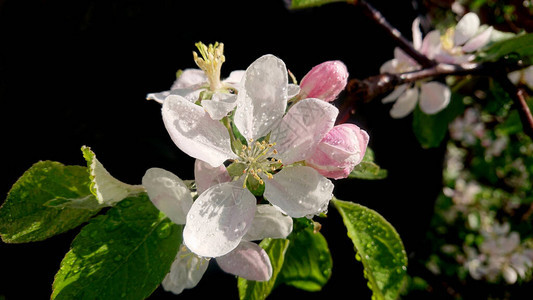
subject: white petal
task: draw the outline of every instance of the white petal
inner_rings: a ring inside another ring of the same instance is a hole
[[[242,241],[233,251],[223,256],[215,258],[221,269],[225,272],[239,276],[248,280],[261,281],[266,281],[270,279],[272,274],[272,267],[268,255],[261,247],[254,243],[245,241]]]
[[[380,68],[380,73],[392,73],[390,74],[398,73],[397,66],[398,66],[398,62],[397,59],[393,59],[386,61]]]
[[[442,110],[447,107],[450,101],[451,92],[448,86],[439,82],[429,82],[421,84],[421,89],[420,100],[419,104],[422,111],[427,114],[434,114]]]
[[[505,266],[503,269],[503,276],[505,280],[508,284],[514,284],[517,280],[517,273],[513,268],[509,266]]]
[[[288,87],[287,93],[288,99],[290,99],[298,95],[300,91],[300,87],[298,85],[294,84],[289,84]]]
[[[475,35],[478,30],[480,23],[479,17],[475,13],[471,12],[463,16],[457,24],[455,28],[454,41],[455,46],[462,45]]]
[[[200,160],[196,160],[194,167],[194,174],[197,191],[199,195],[210,187],[220,183],[226,182],[230,182],[231,178],[226,169],[224,165],[217,167],[212,167],[208,164]]]
[[[400,67],[399,71],[402,72],[413,70],[416,68],[418,68],[418,64],[411,56],[404,52],[401,48],[397,47],[394,50],[394,55],[395,57],[398,61]]]
[[[285,111],[287,103],[288,76],[284,62],[273,55],[265,55],[258,59],[247,68],[246,74],[241,83],[241,89],[238,95],[238,102],[234,120],[236,126],[242,135],[248,139],[256,139],[266,135],[270,129],[283,115]]]
[[[418,17],[416,18],[415,18],[412,24],[412,33],[413,45],[414,49],[419,50],[421,50],[420,49],[422,45],[422,33],[420,29],[420,18]]]
[[[245,70],[237,70],[231,72],[228,78],[224,79],[223,82],[233,86],[239,84],[244,76],[245,74]]]
[[[231,111],[233,110],[236,105],[237,97],[238,96],[230,94],[224,93],[214,93],[211,100],[202,100],[201,103],[202,106],[214,120],[220,120],[224,117]]]
[[[170,91],[169,95],[178,95],[183,97],[186,99],[190,102],[195,103],[199,98],[200,93],[205,89],[184,88],[179,88],[181,89],[175,89]]]
[[[390,113],[391,117],[396,118],[402,118],[406,116],[413,111],[416,106],[417,101],[419,92],[418,93],[418,88],[410,88],[405,91],[405,93],[400,96],[391,109]]]
[[[331,181],[327,179],[311,167],[303,166],[285,167],[271,179],[264,178],[265,188],[264,197],[272,204],[278,207],[292,217],[297,218],[317,214],[325,210],[332,197],[332,192],[334,187]]]
[[[258,205],[251,227],[243,238],[243,239],[248,241],[261,240],[265,238],[285,238],[292,232],[293,224],[292,218],[284,214],[277,208],[271,205],[264,204],[262,205]]]
[[[185,224],[187,214],[193,204],[193,200],[189,190],[180,178],[168,171],[158,168],[150,168],[146,173],[142,179],[142,183],[145,188],[152,203],[171,220],[177,224]]]
[[[404,84],[394,88],[394,90],[388,95],[382,99],[382,103],[387,103],[395,101],[397,99],[404,93],[408,86],[408,84]]]
[[[181,88],[172,90],[168,91],[164,91],[159,93],[151,93],[147,94],[146,99],[149,100],[154,100],[157,102],[162,104],[166,98],[170,95],[177,95],[181,96],[194,103],[199,97],[199,95],[202,90],[203,89],[184,88]]]
[[[482,48],[483,47],[489,43],[493,29],[492,25],[486,29],[473,38],[468,41],[461,49],[465,52],[472,52]]]
[[[456,62],[456,56],[451,55],[444,51],[438,51],[440,52],[436,53],[434,58],[437,62],[441,63],[450,64],[455,64]]]
[[[174,261],[171,266],[170,271],[163,280],[162,284],[164,291],[169,291],[175,294],[180,294],[185,289],[194,288],[198,283],[207,269],[209,263],[209,259],[202,258],[189,251],[186,247],[182,245]]]
[[[226,160],[230,158],[236,158],[236,155],[231,151],[230,138],[226,128],[220,122],[213,120],[203,108],[190,102],[181,96],[171,95],[165,100],[162,110],[163,120],[166,128],[175,144],[184,152],[193,157],[204,161],[215,167],[219,166]]]
[[[441,51],[441,45],[440,32],[437,30],[433,30],[427,34],[423,40],[420,52],[425,55],[430,59],[434,59],[437,54]]]
[[[197,88],[202,85],[208,82],[207,75],[206,77],[205,72],[199,69],[185,69],[181,74],[176,80],[171,87],[171,90],[177,89],[192,88]]]
[[[533,66],[530,66],[524,70],[524,79],[525,83],[529,88],[533,90]]]
[[[170,95],[170,91],[162,91],[164,92],[154,93],[150,93],[146,95],[146,99],[149,100],[154,100],[159,103],[162,104],[167,96]]]
[[[231,183],[223,183],[213,186],[200,195],[198,199],[194,202],[187,216],[187,220],[183,235],[185,245],[193,252],[200,256],[209,257],[218,257],[226,254],[235,248],[249,228],[255,215],[256,205],[256,198],[246,189],[242,189],[242,182],[233,182]]]
[[[333,126],[338,113],[338,109],[332,105],[322,100],[309,98],[298,102],[290,108],[277,127],[272,130],[270,138],[270,142],[276,142],[275,148],[279,153],[278,157],[282,159],[283,163],[287,165],[299,161],[304,160],[312,154],[312,150],[316,147],[321,140]]]
[[[523,70],[516,70],[518,71],[509,72],[507,76],[510,81],[515,85],[516,85],[520,82],[523,72]]]

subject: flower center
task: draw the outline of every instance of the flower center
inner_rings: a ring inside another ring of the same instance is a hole
[[[208,78],[211,91],[215,91],[221,88],[222,86],[220,79],[221,67],[225,61],[225,57],[223,54],[224,44],[216,42],[214,45],[210,44],[207,46],[201,42],[195,44],[198,49],[200,53],[201,57],[199,57],[197,53],[193,51],[194,60],[198,67],[203,70]]]
[[[268,179],[272,179],[273,177],[272,173],[283,167],[281,159],[277,159],[272,157],[278,153],[274,147],[277,143],[268,143],[265,141],[260,142],[258,141],[254,142],[252,138],[247,145],[243,145],[241,151],[238,153],[239,157],[238,162],[243,163],[245,167],[242,174],[245,174],[244,187],[246,187],[246,183],[249,176],[251,176],[255,179],[262,185],[264,182],[260,176],[261,173],[265,175]]]
[[[209,262],[209,258],[203,258],[197,255],[192,252],[184,245],[181,246],[180,255],[179,259],[186,261],[186,262],[187,269],[190,269],[194,267],[198,271],[202,265]]]
[[[448,28],[443,36],[441,36],[441,42],[443,51],[444,50],[448,53],[453,56],[457,56],[462,54],[462,48],[458,46],[455,45],[454,38],[455,32],[455,28],[451,27],[453,28]]]

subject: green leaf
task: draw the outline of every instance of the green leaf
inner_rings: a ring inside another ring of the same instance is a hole
[[[20,243],[43,240],[76,227],[85,222],[98,212],[100,208],[89,190],[90,181],[87,167],[75,166],[66,166],[58,162],[48,161],[42,161],[35,164],[23,174],[19,180],[14,184],[0,210],[0,235],[5,243]],[[52,207],[53,201],[73,202],[86,203],[95,210],[65,206],[61,207]]]
[[[356,166],[349,175],[348,178],[352,178],[371,180],[377,180],[386,178],[388,174],[387,170],[383,169],[378,165],[374,161],[374,154],[373,150],[367,147],[365,154],[361,163]]]
[[[283,283],[304,290],[312,292],[321,290],[323,286],[327,283],[331,275],[332,265],[332,258],[326,240],[322,234],[314,231],[314,226],[307,226],[304,230],[300,230],[296,227],[289,237],[290,243],[286,253],[283,267],[279,275],[277,284]]]
[[[501,135],[510,135],[519,133],[523,131],[523,127],[519,112],[515,109],[511,109],[506,119],[495,127],[496,132],[497,132]],[[531,111],[533,111],[533,101],[529,101],[528,106]]]
[[[414,133],[422,147],[427,148],[432,148],[440,146],[448,131],[448,124],[452,121],[459,115],[464,112],[465,107],[462,100],[463,96],[455,93],[452,93],[451,99],[449,105],[443,110],[437,114],[429,115],[422,112],[418,106],[415,109],[413,116],[413,129]]]
[[[516,54],[522,58],[526,58],[533,59],[533,33],[528,33],[526,34],[520,35],[504,40],[497,42],[493,44],[487,49],[482,57],[483,61],[495,61],[507,55],[512,54]]]
[[[341,215],[348,232],[357,252],[356,259],[362,261],[364,268],[364,274],[369,282],[369,286],[373,292],[373,299],[397,299],[404,281],[406,273],[407,259],[403,244],[398,234],[391,224],[375,211],[355,203],[333,199],[332,202]]]
[[[272,276],[270,280],[264,282],[250,281],[240,277],[238,279],[239,299],[251,299],[255,300],[264,299],[269,295],[273,288],[279,273],[284,263],[285,253],[289,244],[289,240],[285,239],[272,239],[268,238],[263,240],[259,245],[266,251],[270,259],[272,267]]]
[[[111,175],[110,174],[97,159],[95,154],[88,146],[83,146],[82,151],[83,155],[87,162],[87,165],[90,170],[91,190],[100,204],[107,206],[112,206],[128,196],[132,196],[145,191],[144,187],[137,185],[132,185],[124,183],[118,180]]]
[[[287,1],[287,5],[289,9],[300,9],[312,7],[317,7],[326,4],[337,2],[348,2],[352,3],[355,1],[345,0],[293,0],[291,1]]]
[[[61,263],[60,269],[56,275],[53,285],[52,299],[145,299],[157,288],[168,272],[182,242],[182,227],[173,223],[151,203],[146,194],[140,194],[135,197],[126,198],[116,206],[108,210],[107,215],[102,215],[94,219],[82,229],[71,245],[71,249],[66,255]]]

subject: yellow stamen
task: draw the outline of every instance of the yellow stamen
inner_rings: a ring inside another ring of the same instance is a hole
[[[225,61],[225,57],[223,54],[224,44],[216,42],[214,45],[210,44],[207,46],[201,42],[195,44],[199,51],[202,57],[199,57],[197,53],[193,51],[193,57],[195,61],[199,68],[203,70],[208,78],[210,86],[210,91],[215,91],[221,88],[222,86],[220,79],[221,66]]]

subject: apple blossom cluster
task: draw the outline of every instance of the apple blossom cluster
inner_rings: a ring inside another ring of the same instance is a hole
[[[334,187],[331,179],[346,178],[364,156],[369,139],[368,133],[353,124],[335,125],[338,109],[330,103],[347,85],[348,71],[341,61],[327,61],[313,68],[303,79],[300,85],[289,83],[289,74],[283,61],[272,55],[265,55],[257,59],[244,71],[233,71],[226,80],[220,80],[220,70],[224,61],[223,44],[206,45],[197,43],[200,54],[193,52],[194,60],[200,69],[187,69],[181,73],[169,91],[148,94],[147,98],[161,103],[163,122],[171,138],[180,150],[196,159],[194,168],[195,182],[189,185],[170,172],[157,168],[148,169],[142,183],[154,205],[175,223],[184,225],[183,242],[169,273],[163,282],[164,289],[179,295],[184,289],[196,286],[207,268],[210,259],[214,258],[222,270],[249,280],[264,281],[270,279],[272,272],[270,260],[265,251],[254,242],[267,238],[285,238],[292,232],[293,218],[310,217],[326,212]]]
[[[510,231],[510,226],[508,222],[501,224],[495,224],[491,227],[481,231],[484,239],[479,247],[479,251],[471,247],[466,247],[466,259],[465,266],[473,278],[478,280],[484,278],[492,283],[502,276],[508,284],[514,284],[520,278],[526,278],[527,273],[533,268],[533,249],[530,249],[525,243],[521,243],[519,233],[515,231]]]
[[[489,43],[493,27],[482,27],[478,16],[474,13],[468,13],[460,19],[456,26],[448,29],[443,35],[437,30],[430,31],[423,39],[420,27],[420,21],[417,17],[412,24],[413,48],[429,59],[438,63],[451,64],[461,64],[473,61],[476,57],[474,53],[481,49]],[[424,80],[397,86],[389,95],[382,99],[383,103],[394,102],[390,112],[392,118],[403,118],[412,112],[418,104],[423,113],[430,114],[435,114],[447,107],[450,101],[451,91],[447,84],[437,81],[430,81]],[[394,48],[394,58],[383,64],[380,69],[380,73],[389,73],[393,74],[410,72],[423,69],[416,61],[399,48]]]

